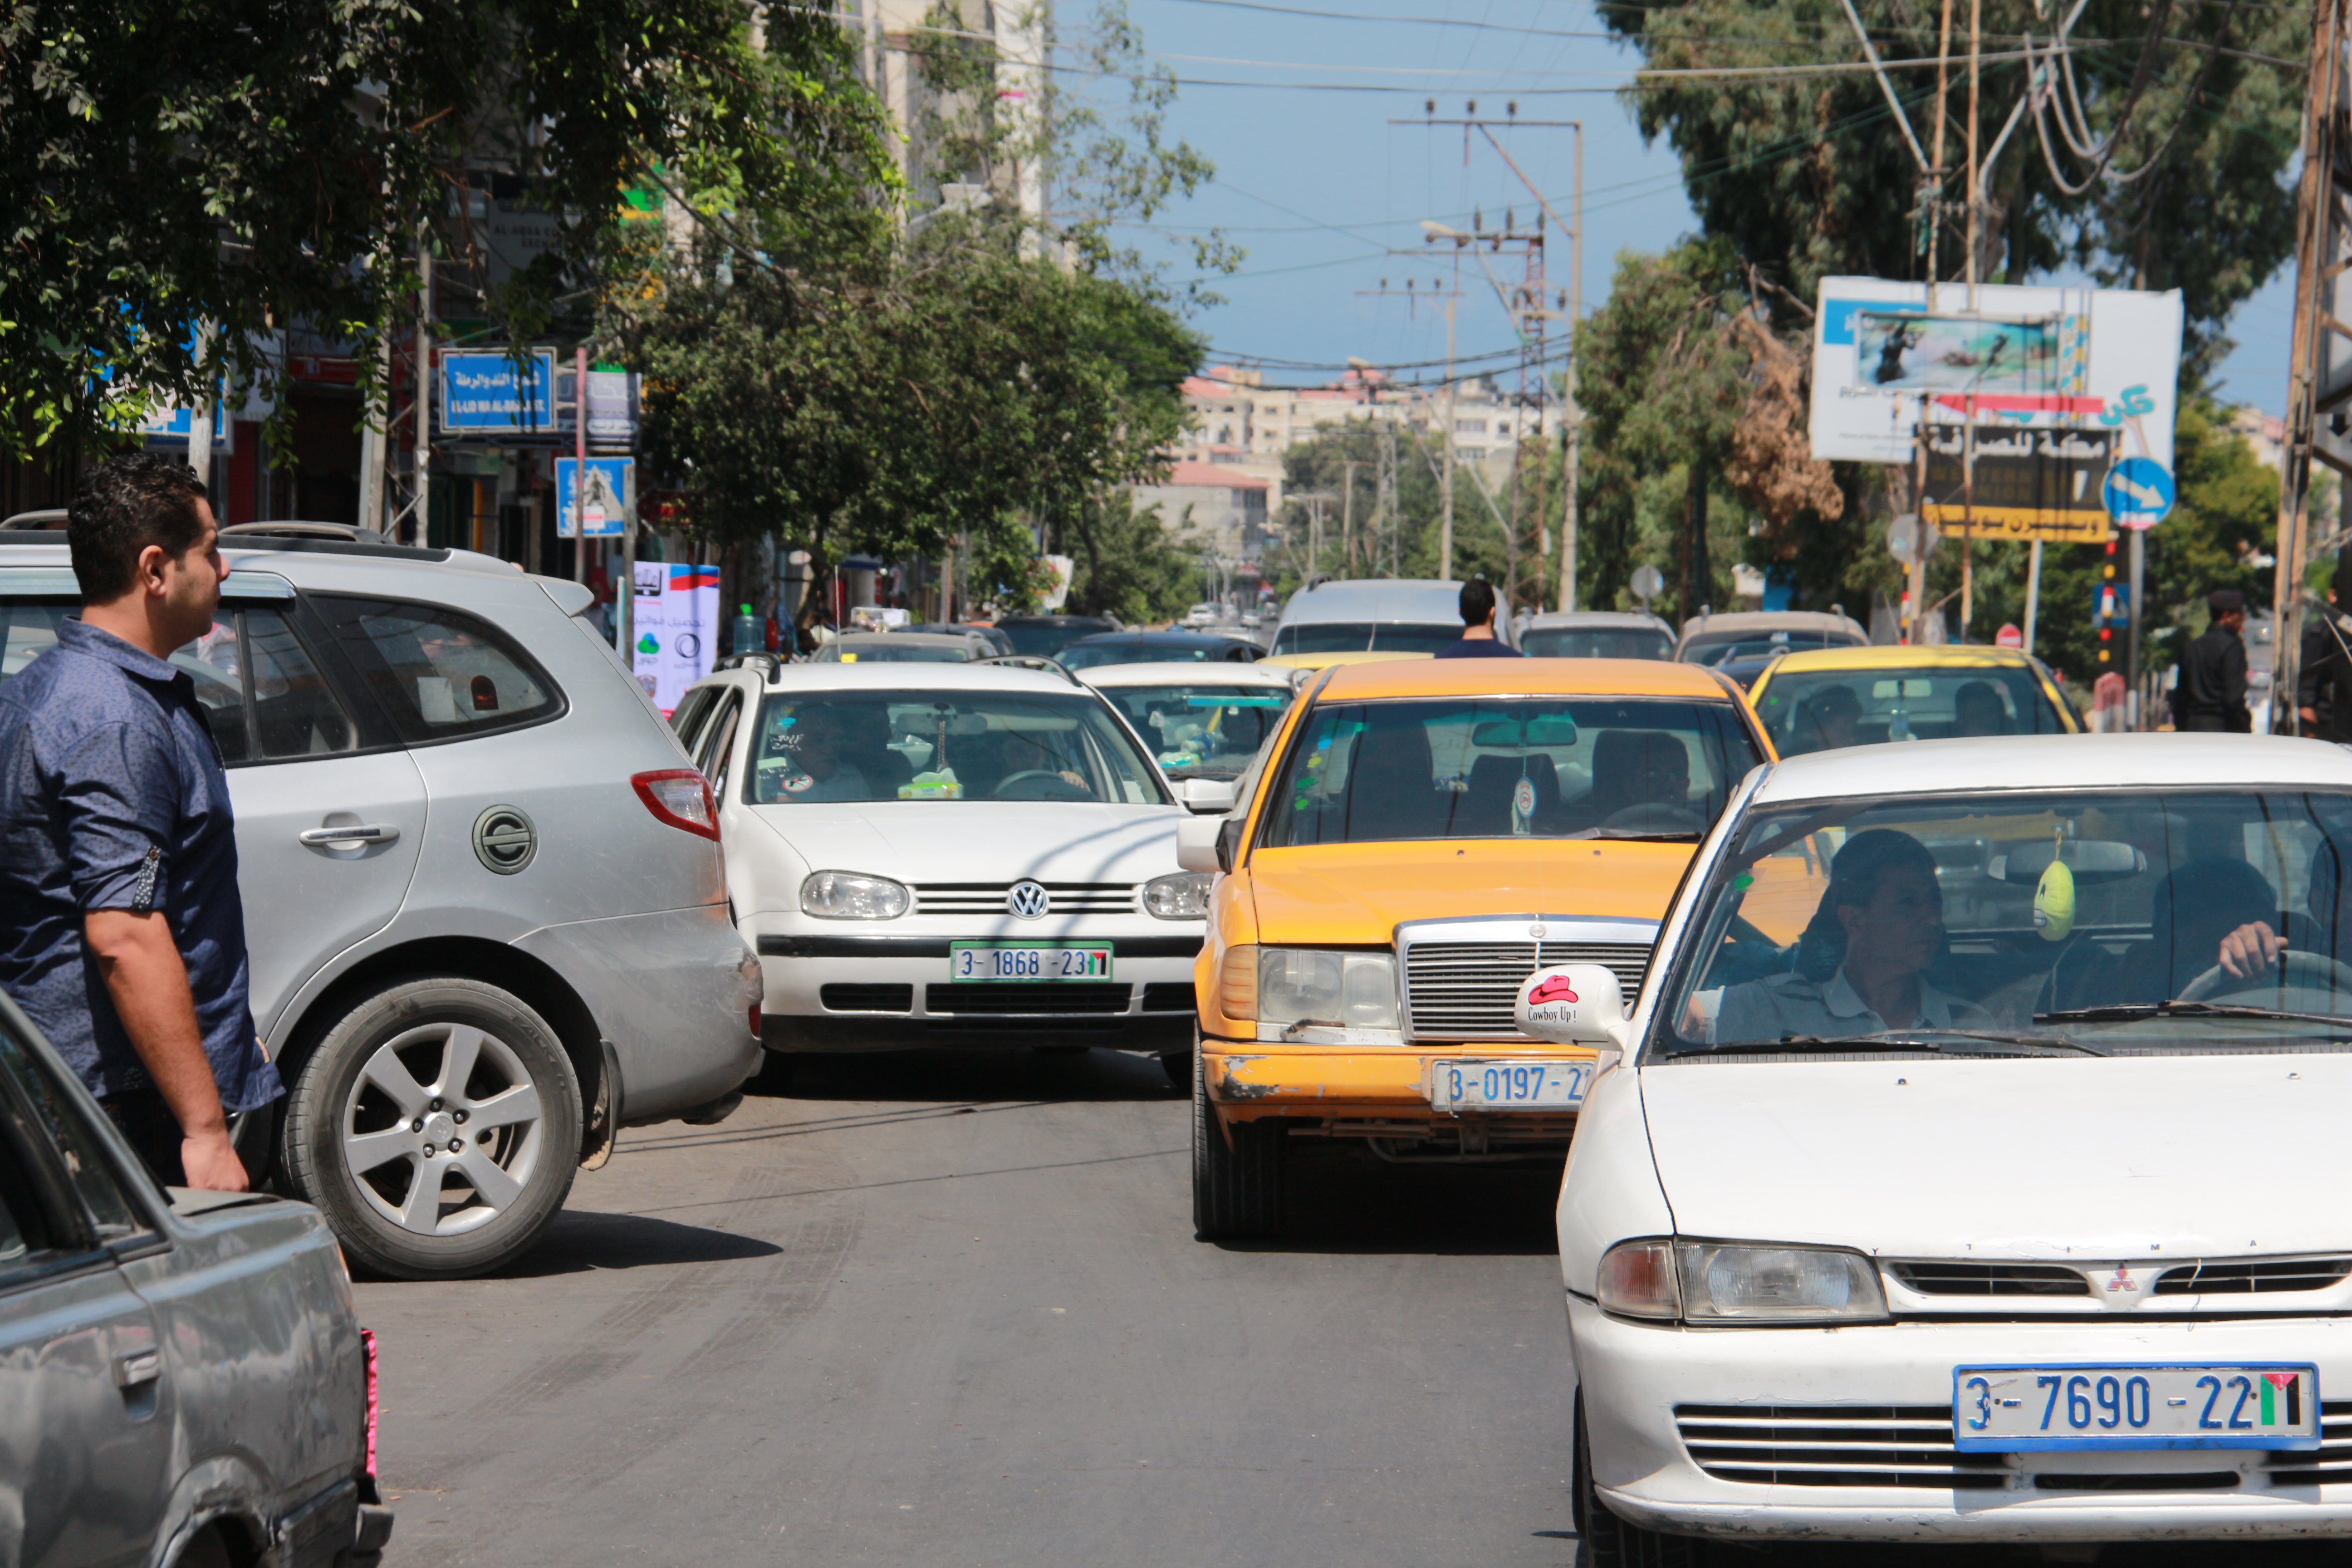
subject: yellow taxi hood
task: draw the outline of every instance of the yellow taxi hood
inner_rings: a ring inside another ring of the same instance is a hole
[[[1259,942],[1282,945],[1386,945],[1402,921],[1479,915],[1535,914],[1660,921],[1696,846],[1682,843],[1505,838],[1338,845],[1255,849],[1247,869]]]

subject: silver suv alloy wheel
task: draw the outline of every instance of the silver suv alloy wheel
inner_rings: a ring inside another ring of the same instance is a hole
[[[582,1138],[582,1098],[575,1074],[558,1037],[540,1015],[510,992],[469,978],[426,977],[394,982],[353,1002],[302,1063],[290,1086],[283,1145],[284,1170],[296,1194],[321,1208],[353,1262],[379,1273],[405,1278],[457,1278],[494,1269],[523,1251],[559,1211],[571,1184]]]

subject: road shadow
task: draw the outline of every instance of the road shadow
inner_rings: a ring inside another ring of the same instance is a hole
[[[1080,1049],[983,1046],[823,1055],[771,1056],[763,1071],[744,1087],[748,1095],[817,1101],[913,1102],[1019,1100],[1051,1101],[1163,1100],[1183,1097],[1152,1055],[1107,1048]]]
[[[1288,1153],[1286,1231],[1277,1237],[1216,1244],[1233,1251],[1521,1256],[1552,1255],[1557,1251],[1554,1215],[1561,1172],[1561,1156],[1532,1163],[1486,1165],[1406,1164],[1387,1163],[1347,1141],[1292,1140]]]
[[[771,1242],[722,1230],[643,1215],[567,1209],[560,1213],[535,1246],[516,1260],[485,1278],[517,1279],[542,1279],[579,1273],[773,1257],[782,1249]]]
[[[2347,1560],[2341,1542],[2220,1542],[2082,1543],[2053,1548],[2032,1545],[1927,1546],[1804,1541],[1765,1544],[1705,1542],[1696,1559],[1701,1568],[2015,1568],[2049,1563],[2096,1563],[2102,1568],[2318,1568],[2325,1563],[2338,1568]]]

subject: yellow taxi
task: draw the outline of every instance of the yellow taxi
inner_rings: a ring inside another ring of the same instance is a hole
[[[1586,960],[1611,967],[1629,1002],[1640,992],[1659,923],[1689,859],[1743,776],[1774,753],[1738,686],[1704,667],[1644,660],[1491,658],[1353,663],[1325,670],[1286,717],[1254,784],[1230,816],[1180,824],[1180,859],[1191,869],[1214,872],[1208,939],[1194,970],[1200,1037],[1193,1062],[1195,1227],[1206,1237],[1266,1234],[1281,1226],[1286,1154],[1297,1137],[1354,1140],[1390,1160],[1475,1160],[1564,1148],[1593,1068],[1593,1052],[1535,1042],[1514,1026],[1515,991],[1537,967]]]
[[[1759,677],[1749,695],[1780,754],[1790,756],[1853,745],[1933,739],[2081,732],[2086,728],[2047,668],[2021,649],[1974,645],[1843,647],[1793,652],[1776,660]]]
[[[1427,660],[1434,656],[1425,652],[1388,650],[1347,650],[1270,655],[1257,661],[1258,666],[1314,672],[1344,665],[1387,662],[1398,660]]]

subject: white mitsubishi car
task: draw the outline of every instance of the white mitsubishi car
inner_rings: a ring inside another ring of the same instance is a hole
[[[1178,868],[1174,827],[1187,815],[1129,726],[1104,699],[1066,674],[979,662],[961,665],[780,664],[758,659],[691,687],[672,721],[713,788],[734,916],[763,963],[765,1045],[776,1054],[964,1043],[1149,1049],[1187,1074],[1193,1014],[1192,967],[1204,936],[1209,876]]]
[[[1521,989],[1519,1020],[1537,1037],[1601,1049],[1561,1188],[1557,1226],[1576,1372],[1577,1521],[1596,1564],[1687,1562],[1691,1535],[2043,1542],[2352,1534],[2352,752],[2304,740],[2118,734],[1937,742],[1828,752],[1757,769],[1700,850],[1630,1020],[1609,970],[1580,963],[1539,972]]]

